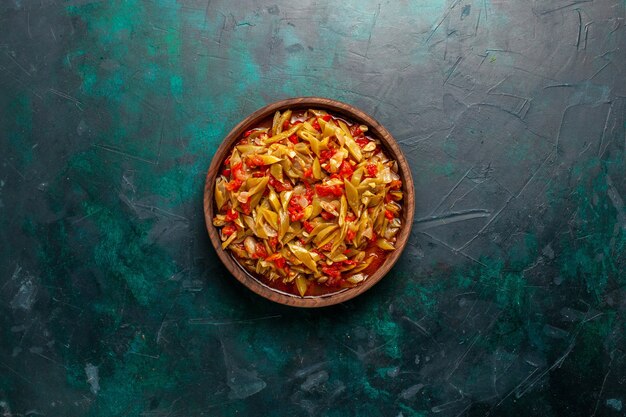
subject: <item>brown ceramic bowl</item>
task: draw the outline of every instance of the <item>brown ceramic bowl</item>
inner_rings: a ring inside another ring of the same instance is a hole
[[[279,101],[268,105],[254,112],[233,128],[216,151],[207,174],[204,192],[204,210],[206,226],[212,243],[220,259],[235,278],[252,291],[272,301],[291,306],[312,308],[332,305],[351,299],[368,290],[384,277],[396,262],[407,244],[412,225],[414,213],[414,188],[410,168],[398,144],[389,132],[379,123],[364,112],[348,104],[324,98],[312,97],[303,97]],[[328,110],[331,114],[343,116],[349,121],[367,125],[370,129],[370,136],[378,138],[382,143],[388,156],[398,162],[400,175],[403,182],[402,221],[403,227],[397,236],[396,249],[389,254],[374,274],[361,284],[352,288],[344,288],[332,293],[316,296],[308,296],[302,297],[275,289],[260,281],[244,269],[233,257],[230,253],[222,249],[218,229],[211,223],[214,216],[214,206],[213,191],[217,175],[224,160],[234,145],[242,136],[244,132],[259,125],[263,121],[273,116],[275,112],[287,109],[311,109],[309,108]]]

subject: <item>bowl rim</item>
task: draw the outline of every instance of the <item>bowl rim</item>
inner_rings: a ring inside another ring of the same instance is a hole
[[[408,242],[413,222],[415,205],[414,196],[414,185],[409,165],[399,145],[388,130],[383,127],[377,120],[363,111],[349,104],[322,97],[296,97],[273,102],[258,109],[243,119],[227,134],[213,156],[205,180],[203,200],[205,223],[212,244],[219,258],[233,276],[246,287],[257,294],[271,301],[294,307],[312,308],[328,306],[344,302],[364,293],[376,284],[388,273],[398,260]],[[276,112],[275,111],[287,109],[317,108],[329,111],[334,115],[343,115],[350,121],[367,125],[374,136],[380,140],[389,156],[397,161],[403,185],[402,218],[403,225],[396,239],[396,249],[387,256],[378,270],[360,285],[324,295],[302,297],[277,290],[257,279],[240,265],[233,256],[221,248],[221,242],[217,229],[212,223],[214,215],[213,192],[215,181],[223,160],[244,132]]]

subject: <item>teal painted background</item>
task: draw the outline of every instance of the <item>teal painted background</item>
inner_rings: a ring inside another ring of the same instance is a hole
[[[0,5],[0,411],[7,416],[294,416],[626,416],[626,266],[625,5],[621,0],[508,2],[486,0],[396,1],[165,1],[12,1]],[[417,195],[416,219],[409,245],[394,270],[368,293],[343,305],[304,312],[272,304],[246,291],[221,266],[206,236],[201,203],[204,175],[220,139],[243,117],[271,101],[310,94],[352,103],[374,116],[395,135],[411,164]]]

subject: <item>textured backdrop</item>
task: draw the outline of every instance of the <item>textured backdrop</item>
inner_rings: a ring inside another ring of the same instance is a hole
[[[626,106],[626,3],[622,0],[548,0],[292,1],[3,0],[0,7],[0,413],[4,416],[484,416],[626,416],[626,152],[625,120]],[[416,185],[417,207],[411,240],[399,263],[382,282],[358,299],[324,310],[302,311],[268,303],[243,288],[223,269],[206,236],[201,201],[205,171],[220,140],[245,115],[276,99],[309,95],[324,96],[356,105],[383,123],[398,140],[410,162]]]

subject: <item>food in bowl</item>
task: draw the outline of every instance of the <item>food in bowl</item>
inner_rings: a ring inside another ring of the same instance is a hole
[[[402,226],[402,180],[398,174],[398,162],[388,157],[379,139],[368,135],[368,128],[322,110],[293,111],[287,110],[275,114],[272,120],[246,131],[224,160],[214,188],[215,215],[212,224],[218,228],[222,246],[253,276],[275,289],[304,297],[327,294],[363,283],[382,263],[389,252],[395,250],[396,236]]]

